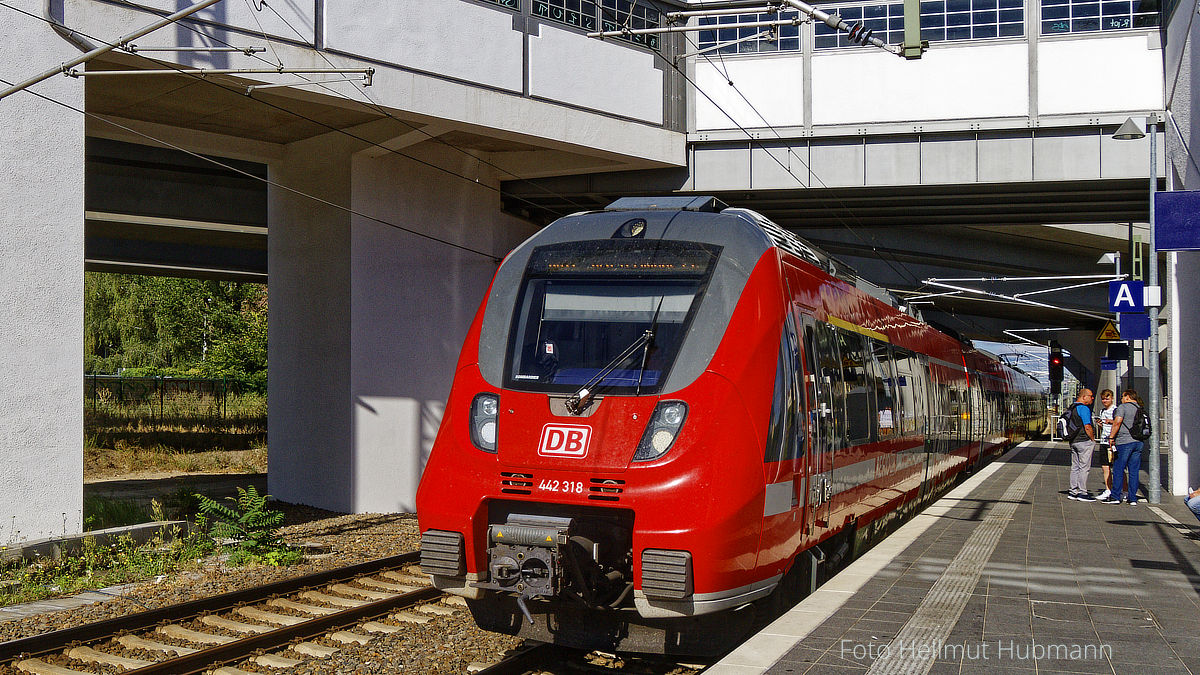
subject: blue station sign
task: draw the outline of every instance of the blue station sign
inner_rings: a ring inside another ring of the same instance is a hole
[[[1146,313],[1127,313],[1119,315],[1119,329],[1121,340],[1144,340],[1149,339],[1151,332],[1151,327],[1149,317]]]
[[[1157,250],[1200,250],[1200,191],[1171,191],[1155,193],[1155,246]]]
[[[1144,282],[1137,280],[1122,280],[1109,282],[1109,311],[1116,313],[1139,313],[1145,311],[1144,296]]]

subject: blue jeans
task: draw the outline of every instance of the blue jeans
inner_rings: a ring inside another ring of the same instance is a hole
[[[1132,502],[1138,500],[1139,475],[1141,463],[1141,457],[1144,443],[1140,441],[1134,441],[1130,443],[1116,445],[1116,455],[1113,466],[1112,490],[1111,497],[1120,500],[1124,483],[1126,469],[1128,468],[1129,477],[1128,490],[1128,499]]]
[[[1200,519],[1200,496],[1194,498],[1186,497],[1184,498],[1185,503],[1199,521]]]

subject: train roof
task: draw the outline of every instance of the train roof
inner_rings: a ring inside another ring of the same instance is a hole
[[[773,245],[849,284],[883,302],[918,319],[923,320],[918,311],[902,304],[897,297],[885,289],[861,277],[848,265],[762,215],[749,209],[730,207],[717,198],[709,196],[661,196],[657,197],[628,197],[620,198],[608,205],[603,211],[686,211],[716,213],[735,216],[757,227],[772,241]]]

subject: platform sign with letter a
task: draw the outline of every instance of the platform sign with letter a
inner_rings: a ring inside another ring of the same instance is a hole
[[[1120,332],[1114,324],[1109,320],[1097,336],[1097,341],[1109,342],[1123,340]]]
[[[1109,282],[1109,311],[1117,313],[1139,313],[1145,311],[1144,292],[1144,283],[1139,280],[1121,280]]]

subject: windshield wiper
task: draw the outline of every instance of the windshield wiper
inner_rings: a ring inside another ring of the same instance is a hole
[[[652,326],[636,339],[621,353],[601,369],[597,374],[570,397],[566,400],[565,405],[569,412],[576,415],[580,414],[588,405],[595,394],[595,387],[606,378],[610,372],[630,358],[638,349],[648,345],[653,341],[654,331]]]
[[[641,388],[650,350],[654,345],[654,337],[656,333],[659,316],[663,302],[665,301],[665,295],[662,295],[653,316],[651,324],[648,330],[650,337],[645,343],[643,350],[642,361],[639,369],[637,387],[635,395],[640,395]]]

